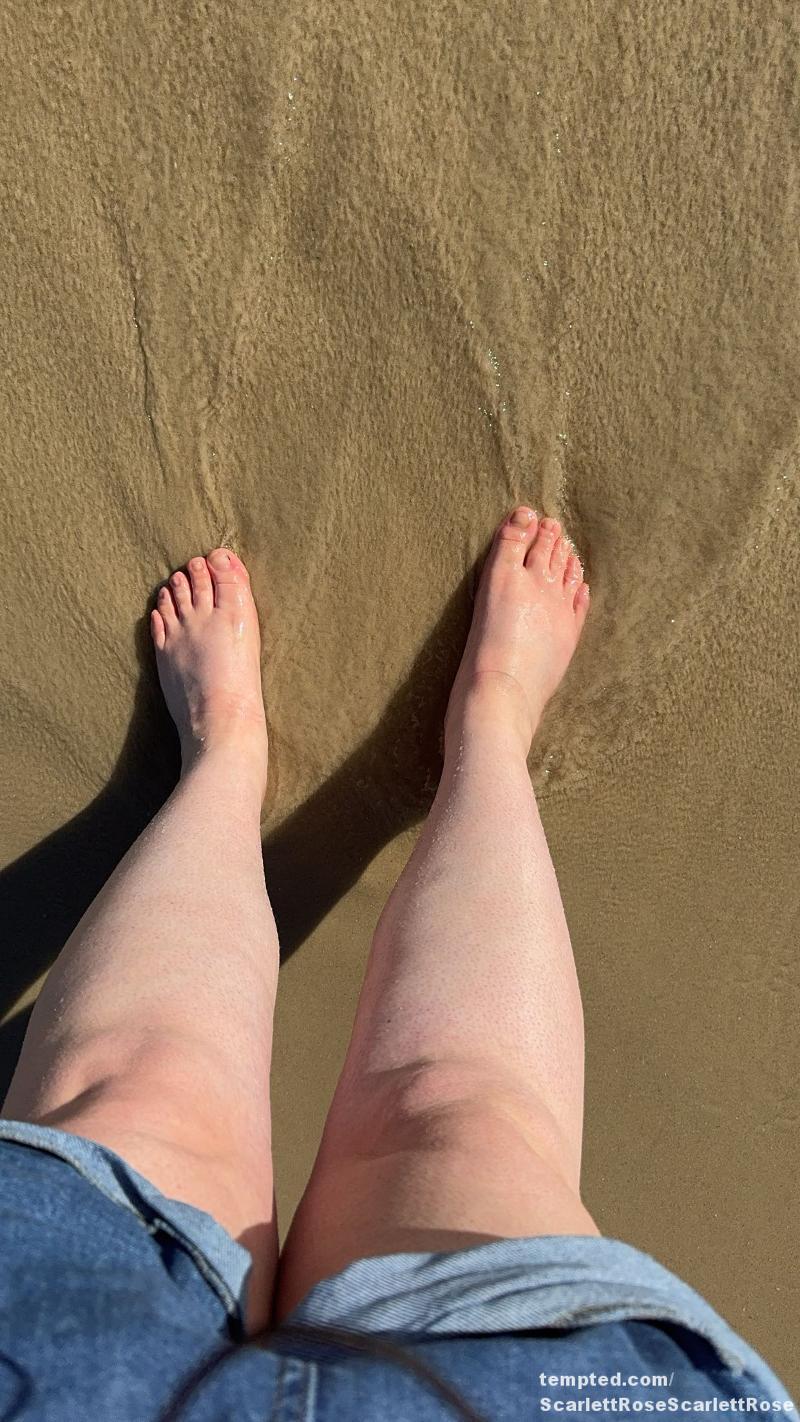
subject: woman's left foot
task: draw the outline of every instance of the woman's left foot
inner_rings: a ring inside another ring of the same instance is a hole
[[[222,748],[232,754],[240,753],[261,784],[263,798],[267,778],[268,740],[261,679],[259,622],[246,567],[230,549],[217,548],[206,557],[191,558],[185,571],[176,571],[159,591],[157,607],[151,614],[151,627],[161,688],[179,733],[184,769],[188,769],[199,757]]]

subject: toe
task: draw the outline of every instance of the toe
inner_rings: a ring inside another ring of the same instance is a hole
[[[560,534],[561,527],[558,521],[550,517],[545,517],[540,521],[536,537],[529,547],[525,561],[526,567],[535,569],[541,573],[549,573],[550,560],[554,545]]]
[[[581,627],[587,614],[590,600],[589,585],[582,581],[574,595],[574,600],[573,605],[575,613]]]
[[[188,567],[191,584],[193,605],[198,610],[203,611],[212,610],[214,603],[213,587],[206,559],[198,556],[190,560]]]
[[[163,650],[166,644],[166,630],[164,620],[160,613],[157,609],[152,609],[150,617],[150,622],[151,634],[155,645],[159,651]]]
[[[208,555],[206,559],[214,586],[214,601],[217,606],[240,607],[242,602],[242,591],[248,587],[249,578],[243,564],[229,548],[217,548]]]
[[[583,576],[583,570],[579,557],[573,551],[567,560],[564,572],[564,582],[565,588],[571,588],[573,595]]]
[[[170,576],[170,587],[179,618],[183,619],[192,611],[192,604],[191,588],[188,580],[184,573],[177,571]]]
[[[572,549],[571,543],[563,532],[556,540],[551,551],[550,564],[550,572],[553,579],[562,584],[565,568]]]
[[[174,631],[178,624],[177,612],[170,587],[165,585],[158,590],[157,609],[164,625],[166,633],[168,638],[170,630]]]
[[[515,508],[497,529],[496,544],[498,553],[503,559],[511,562],[522,563],[532,540],[535,536],[538,525],[536,512],[531,507],[522,505]]]

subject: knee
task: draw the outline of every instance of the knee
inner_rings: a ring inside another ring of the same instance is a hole
[[[346,1123],[337,1122],[336,1136],[339,1147],[346,1146],[356,1155],[374,1157],[406,1151],[459,1154],[468,1162],[494,1155],[500,1161],[513,1157],[520,1165],[554,1172],[570,1190],[579,1191],[580,1152],[568,1138],[539,1093],[522,1079],[496,1062],[452,1059],[424,1060],[360,1078],[357,1103],[349,1098]]]
[[[54,1049],[25,1113],[28,1119],[57,1127],[69,1122],[69,1128],[80,1131],[82,1122],[88,1135],[96,1122],[114,1121],[119,1129],[184,1144],[200,1151],[201,1146],[223,1154],[229,1147],[225,1129],[234,1122],[217,1089],[220,1064],[210,1059],[208,1046],[183,1040],[168,1040],[161,1034],[104,1032],[53,1044]]]

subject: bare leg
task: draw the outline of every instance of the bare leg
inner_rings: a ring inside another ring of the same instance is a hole
[[[473,625],[447,710],[443,775],[428,821],[377,925],[348,1052],[309,1183],[290,1230],[279,1266],[276,1317],[280,1322],[314,1282],[360,1257],[400,1251],[457,1248],[498,1237],[561,1233],[598,1234],[581,1201],[579,1185],[583,1102],[583,1017],[570,940],[554,871],[525,761],[542,709],[564,674],[580,635],[589,602],[580,564],[554,521],[520,510],[500,526],[481,581]]]
[[[277,934],[264,883],[259,817],[267,776],[267,738],[261,687],[259,626],[246,569],[228,550],[218,550],[171,578],[172,590],[163,588],[151,624],[161,685],[180,734],[183,764],[181,779],[169,800],[125,856],[66,943],[38,999],[2,1115],[52,1125],[108,1145],[167,1194],[212,1213],[253,1254],[247,1326],[258,1327],[269,1319],[277,1251],[270,1145],[269,1072],[278,958]]]

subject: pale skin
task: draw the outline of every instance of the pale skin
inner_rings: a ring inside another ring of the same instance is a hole
[[[212,1213],[252,1254],[246,1320],[249,1333],[282,1320],[315,1282],[360,1257],[409,1250],[447,1250],[508,1236],[599,1233],[580,1196],[584,1040],[581,1002],[567,924],[526,761],[541,714],[568,667],[586,619],[590,597],[580,562],[558,521],[520,505],[498,527],[481,579],[473,622],[446,713],[442,775],[430,815],[376,927],[349,1047],[310,1180],[279,1257],[271,1160],[269,1079],[279,939],[264,878],[259,822],[270,762],[262,689],[258,618],[245,565],[227,548],[193,559],[162,588],[150,622],[160,683],[180,737],[183,771],[172,795],[122,860],[67,941],[38,998],[2,1116],[52,1125],[108,1145],[162,1191]]]

